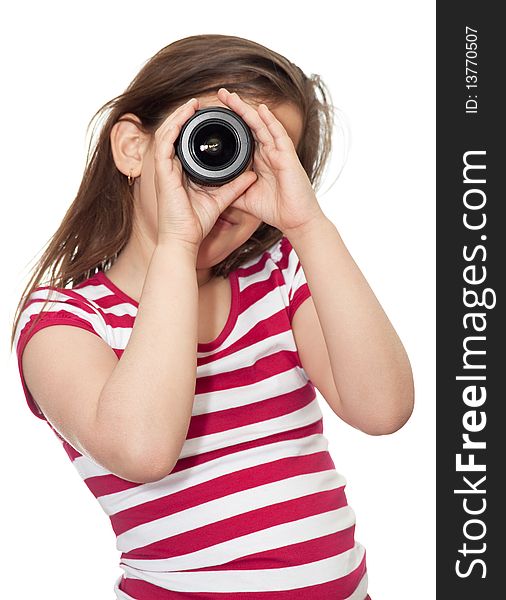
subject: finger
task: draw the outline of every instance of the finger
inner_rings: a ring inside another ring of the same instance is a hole
[[[184,123],[196,112],[198,105],[198,100],[193,98],[175,111],[171,115],[155,132],[155,161],[162,161],[168,158],[173,159],[175,155],[174,143],[178,136]]]
[[[169,131],[173,131],[175,126],[180,129],[198,108],[199,99],[192,98],[192,99],[183,104],[170,114],[158,128],[155,132],[155,139],[164,137]]]
[[[216,196],[216,199],[220,214],[239,197],[257,180],[257,174],[253,171],[245,171],[239,176],[227,184],[221,186]]]
[[[180,113],[186,113],[188,107],[194,108],[198,108],[199,104],[199,100],[196,98],[191,98],[180,106],[170,114],[168,118],[164,122],[164,123],[168,122],[171,118],[179,118]]]
[[[286,130],[279,120],[274,115],[265,104],[261,103],[258,108],[258,114],[267,127],[275,143],[276,148],[281,151],[293,150],[293,143]]]
[[[199,100],[195,98],[192,98],[180,106],[175,110],[167,117],[156,131],[155,134],[158,133],[162,136],[173,121],[182,124],[180,119],[184,118],[188,119],[191,114],[197,110],[199,105]]]
[[[236,92],[231,93],[225,88],[220,88],[218,92],[218,97],[243,119],[250,127],[260,142],[266,145],[270,145],[274,146],[274,140],[265,122],[259,117],[257,110],[240,98]]]

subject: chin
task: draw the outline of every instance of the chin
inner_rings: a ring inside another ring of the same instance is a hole
[[[198,256],[197,269],[209,268],[219,263],[244,242],[235,239],[235,236],[221,232],[214,232],[212,229],[203,240],[199,247]]]

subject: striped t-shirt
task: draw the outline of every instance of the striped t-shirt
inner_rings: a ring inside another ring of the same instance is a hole
[[[323,430],[322,415],[314,387],[301,364],[290,323],[296,310],[310,293],[301,264],[288,239],[284,236],[270,248],[230,273],[231,307],[226,325],[212,342],[198,344],[195,396],[189,428],[179,458],[171,473],[157,482],[137,483],[120,478],[74,448],[51,425],[37,407],[23,379],[21,356],[29,337],[43,327],[60,324],[79,326],[103,338],[120,358],[134,326],[138,303],[116,287],[102,270],[73,288],[38,287],[32,294],[19,322],[15,342],[22,385],[30,410],[50,426],[82,478],[109,517],[117,539],[122,574],[113,585],[117,600],[219,599],[249,600],[258,599],[364,600],[368,598],[365,548],[354,539],[355,515],[345,496],[346,479],[336,471]],[[27,333],[49,293],[51,298],[37,326]]]

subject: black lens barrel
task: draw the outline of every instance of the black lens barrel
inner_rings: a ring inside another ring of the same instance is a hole
[[[192,181],[209,186],[220,186],[236,178],[247,168],[252,156],[254,145],[254,139],[250,128],[238,114],[228,108],[216,106],[198,110],[183,126],[175,144],[175,150],[184,170]]]

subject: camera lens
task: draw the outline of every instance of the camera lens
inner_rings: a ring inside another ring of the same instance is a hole
[[[248,167],[253,153],[254,139],[250,128],[240,116],[226,107],[215,106],[198,110],[183,126],[175,144],[175,150],[184,170],[193,182],[210,186],[220,186],[236,178]]]
[[[238,148],[238,144],[234,132],[223,124],[211,122],[196,130],[189,142],[190,149],[196,160],[205,167],[216,168],[223,168],[229,164],[236,156]]]

